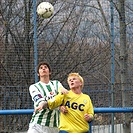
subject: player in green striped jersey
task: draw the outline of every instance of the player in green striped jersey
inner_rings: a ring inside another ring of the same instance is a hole
[[[38,82],[34,84],[30,85],[29,90],[31,96],[34,103],[34,107],[36,107],[43,102],[53,98],[56,95],[60,92],[63,93],[67,93],[67,91],[58,80],[50,80],[51,73],[51,69],[48,63],[44,62],[42,62],[38,65],[37,69],[37,71],[39,78],[39,82]],[[59,117],[58,108],[56,108],[53,110],[51,110],[47,108],[48,109],[44,109],[36,113],[34,112],[32,116],[32,118],[29,125],[28,133],[58,133],[58,127]],[[64,89],[59,89],[62,88]]]

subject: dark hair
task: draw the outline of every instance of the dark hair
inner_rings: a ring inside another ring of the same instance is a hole
[[[39,73],[39,69],[41,65],[45,65],[49,68],[49,72],[51,72],[51,68],[49,64],[46,62],[40,62],[37,67],[37,73]]]

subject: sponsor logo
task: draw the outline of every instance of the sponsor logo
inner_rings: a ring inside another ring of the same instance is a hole
[[[46,101],[51,99],[56,96],[54,95],[50,95],[52,96],[47,96],[43,99]]]
[[[55,92],[50,92],[50,95],[53,95],[54,93]]]
[[[41,94],[38,94],[34,96],[33,99],[36,103],[40,98],[42,98]]]
[[[77,110],[77,109],[81,111],[85,111],[84,110],[85,105],[83,104],[79,104],[75,102],[70,103],[70,101],[68,101],[65,103],[65,107],[66,106],[69,108],[73,108],[71,109]]]
[[[86,98],[83,102],[84,102],[85,105],[87,102]]]

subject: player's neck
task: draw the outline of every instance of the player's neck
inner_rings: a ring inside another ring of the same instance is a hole
[[[71,90],[76,94],[81,94],[82,93],[80,88],[72,88]]]
[[[42,78],[41,76],[40,81],[46,84],[48,84],[50,80],[51,79],[47,76],[43,77]]]

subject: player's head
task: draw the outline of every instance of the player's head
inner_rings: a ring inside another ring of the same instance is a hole
[[[71,82],[73,82],[73,81],[78,79],[80,81],[78,82],[78,81],[74,83],[78,83],[77,84],[80,85],[80,89],[82,90],[84,86],[84,79],[82,78],[83,77],[78,74],[80,73],[70,73],[68,76],[67,80],[69,87],[72,86]],[[70,89],[71,89],[71,88],[70,87]]]
[[[49,69],[49,76],[51,76],[51,69],[50,65],[46,62],[40,62],[37,67],[37,73],[40,78],[40,75],[39,70],[44,66]]]

